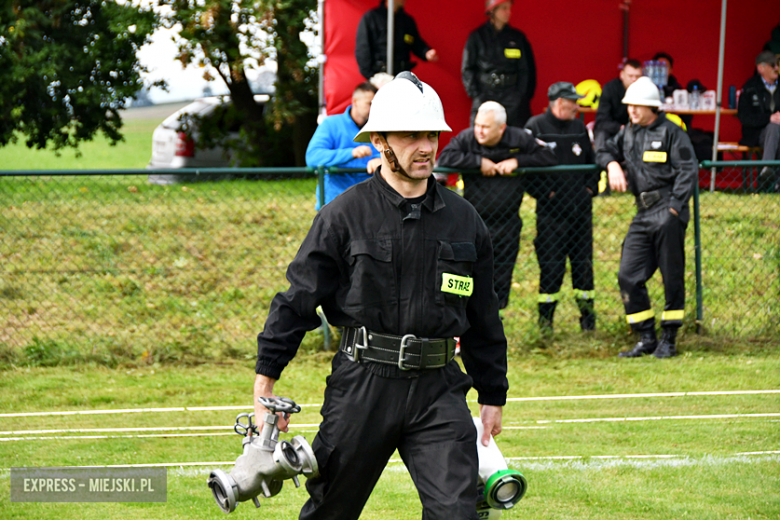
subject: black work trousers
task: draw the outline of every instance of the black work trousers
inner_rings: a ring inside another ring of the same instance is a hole
[[[665,295],[665,306],[661,322],[664,327],[679,328],[682,324],[685,301],[685,288],[684,284],[685,266],[684,240],[689,214],[687,206],[684,207],[679,217],[671,214],[668,203],[663,200],[648,210],[640,210],[634,218],[624,239],[618,280],[628,322],[636,332],[654,330],[655,320],[647,290],[646,283],[659,268],[663,279]]]
[[[442,369],[425,370],[416,377],[382,377],[363,364],[353,363],[340,351],[333,360],[333,372],[328,378],[322,410],[323,421],[312,445],[319,465],[320,476],[308,480],[306,486],[311,497],[302,508],[300,519],[357,520],[390,457],[397,448],[416,487],[423,506],[423,520],[476,520],[478,458],[476,444],[476,430],[464,397],[473,383],[454,360]]]
[[[494,258],[494,287],[498,297],[500,310],[507,307],[511,288],[513,270],[515,266],[519,249],[519,242],[523,224],[519,212],[524,193],[524,185],[522,177],[518,176],[511,177],[471,175],[465,175],[464,180],[464,197],[473,205],[488,228],[493,248]]]
[[[534,244],[540,270],[540,279],[539,294],[554,295],[559,292],[565,275],[567,257],[571,265],[571,275],[573,288],[583,291],[594,291],[593,262],[593,233],[591,204],[585,207],[556,216],[537,212],[537,234]]]

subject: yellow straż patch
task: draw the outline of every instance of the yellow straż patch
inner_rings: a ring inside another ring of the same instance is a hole
[[[473,292],[473,279],[470,277],[460,276],[443,272],[441,291],[462,296],[470,296]]]
[[[643,162],[650,162],[663,163],[667,161],[667,153],[665,152],[645,151],[643,157]]]

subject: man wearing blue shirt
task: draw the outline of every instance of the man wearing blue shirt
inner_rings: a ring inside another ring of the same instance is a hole
[[[366,173],[325,174],[324,186],[325,190],[324,204],[327,204],[349,187],[367,179],[381,162],[379,154],[373,146],[354,142],[353,138],[366,123],[376,88],[367,81],[358,85],[353,93],[351,105],[341,114],[331,116],[324,119],[315,132],[308,146],[306,154],[306,165],[312,167],[366,168]],[[319,186],[317,187],[316,210],[321,208]]]

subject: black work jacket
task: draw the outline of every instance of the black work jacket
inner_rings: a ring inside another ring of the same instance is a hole
[[[495,146],[489,147],[479,144],[474,135],[473,127],[461,131],[442,151],[437,161],[438,166],[449,168],[470,169],[480,169],[482,157],[486,158],[496,163],[511,158],[517,159],[519,167],[550,166],[557,164],[555,154],[547,147],[539,143],[526,131],[518,127],[507,126],[500,140]]]
[[[365,13],[358,26],[356,38],[355,54],[360,72],[366,79],[370,79],[374,74],[381,72],[387,72],[387,41],[388,37],[387,18],[387,8],[384,2],[380,6]],[[420,35],[416,23],[412,17],[405,12],[403,8],[399,8],[395,14],[394,23],[393,74],[412,69],[417,64],[409,59],[412,52],[421,59],[426,60],[425,55],[430,48]]]
[[[530,44],[523,32],[508,25],[504,26],[501,31],[497,31],[489,21],[469,34],[463,53],[462,62],[462,80],[467,93],[472,98],[477,98],[487,93],[502,91],[510,91],[524,102],[529,101],[534,95],[536,87],[536,70],[533,52]],[[492,74],[501,75],[514,79],[514,83],[492,86],[488,79]]]
[[[775,111],[780,111],[780,81],[773,95],[767,90],[760,75],[756,74],[743,85],[738,105],[738,116],[742,126],[742,137],[740,144],[748,146],[759,146],[760,133],[770,122],[772,97],[774,97]]]
[[[478,392],[480,404],[499,405],[505,404],[507,388],[507,343],[498,312],[498,301],[493,286],[493,252],[488,230],[472,206],[460,196],[429,179],[426,197],[416,210],[384,180],[379,169],[371,178],[348,189],[319,212],[287,272],[290,288],[273,299],[264,331],[259,334],[256,372],[276,379],[295,354],[305,333],[321,325],[315,309],[321,305],[330,324],[339,327],[365,327],[369,330],[397,335],[413,334],[419,337],[438,338],[461,337],[461,359]],[[473,292],[468,298],[442,291],[444,274],[473,278]],[[399,368],[393,366],[365,363],[368,369],[382,375]]]
[[[566,172],[529,174],[526,183],[526,191],[537,200],[537,212],[559,213],[563,216],[566,211],[587,207],[590,203],[592,196],[598,193],[598,171],[568,171]],[[548,109],[545,113],[531,118],[526,125],[535,137],[547,143],[548,147],[553,150],[559,165],[583,165],[595,163],[595,156],[587,129],[580,118],[572,120],[560,120]],[[549,196],[554,192],[554,197]]]
[[[629,119],[627,105],[621,103],[626,91],[620,78],[616,78],[606,83],[602,91],[595,117],[594,131],[605,131],[612,137],[620,131],[621,126],[628,124]]]
[[[671,193],[669,204],[684,219],[683,208],[687,209],[688,202],[698,178],[699,169],[694,150],[688,136],[680,126],[666,119],[665,115],[662,111],[656,120],[646,127],[630,124],[607,142],[604,148],[597,151],[597,164],[605,169],[610,162],[615,161],[626,164],[625,171],[629,190],[637,197],[643,192],[648,192],[670,187]]]

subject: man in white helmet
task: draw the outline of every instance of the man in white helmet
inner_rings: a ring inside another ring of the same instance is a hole
[[[506,342],[492,281],[493,260],[491,242],[485,225],[469,202],[435,182],[432,173],[440,132],[449,131],[437,93],[409,72],[402,73],[376,93],[368,121],[354,140],[371,143],[382,153],[382,164],[371,179],[356,185],[322,208],[287,272],[290,288],[274,297],[264,331],[258,336],[254,412],[260,417],[265,411],[256,398],[273,395],[274,384],[297,350],[305,333],[321,324],[315,308],[321,304],[329,323],[344,329],[339,351],[334,357],[321,411],[323,419],[313,445],[321,475],[306,482],[310,498],[301,510],[300,519],[357,519],[391,455],[397,448],[417,488],[426,519],[476,519],[477,471],[476,431],[464,396],[473,385],[477,391],[484,431],[483,444],[501,431],[501,417],[507,391]],[[454,359],[455,336],[461,337],[464,374]],[[280,418],[280,429],[287,431],[287,418]]]
[[[628,105],[630,122],[597,153],[597,164],[607,169],[611,190],[622,192],[628,189],[635,195],[638,211],[631,224],[624,241],[619,272],[619,284],[628,322],[641,338],[633,349],[619,353],[620,357],[638,357],[652,353],[657,358],[674,357],[677,353],[675,345],[677,332],[683,321],[685,298],[684,274],[685,270],[684,237],[690,215],[688,203],[698,177],[698,164],[689,138],[680,126],[666,119],[665,114],[659,111],[661,103],[659,90],[648,77],[642,77],[627,88],[623,103]],[[658,268],[661,272],[665,291],[665,305],[661,320],[663,334],[660,342],[656,339],[655,318],[645,284]],[[626,172],[620,166],[625,162]]]

